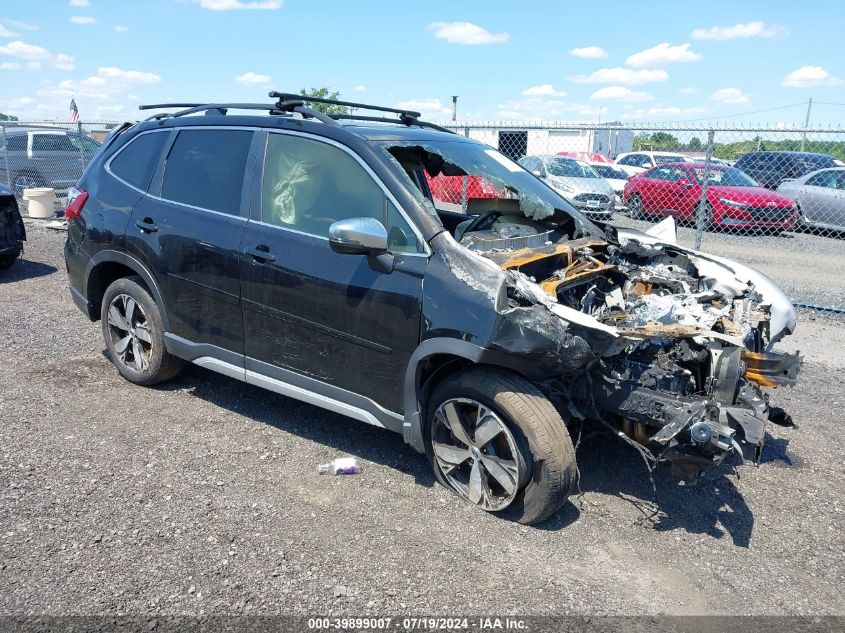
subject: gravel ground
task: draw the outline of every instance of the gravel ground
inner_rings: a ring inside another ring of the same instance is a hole
[[[659,520],[643,521],[652,493],[640,458],[612,437],[594,436],[578,449],[584,494],[542,525],[531,528],[505,522],[467,506],[434,482],[423,457],[403,444],[401,437],[191,366],[181,376],[160,388],[139,388],[121,379],[104,355],[99,326],[86,321],[68,298],[61,247],[65,236],[30,224],[26,256],[0,278],[0,614],[458,614],[493,612],[503,614],[844,614],[842,580],[845,567],[845,477],[842,423],[845,320],[806,312],[790,345],[808,352],[800,386],[772,395],[802,425],[799,430],[772,429],[762,467],[727,468],[706,475],[696,488],[674,487],[665,468],[658,471]],[[356,455],[364,469],[357,477],[318,476],[315,465],[343,454]],[[760,246],[753,262],[783,278],[782,253]],[[841,275],[835,293],[820,279],[803,280],[825,302],[840,301],[845,288]],[[841,240],[827,245],[824,257],[842,256]]]

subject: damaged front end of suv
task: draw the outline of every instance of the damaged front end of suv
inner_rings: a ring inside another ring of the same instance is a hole
[[[456,144],[460,149],[415,146],[389,150],[410,173],[415,164],[448,175],[468,174],[487,179],[502,192],[498,200],[484,200],[485,209],[464,208],[469,219],[433,238],[434,258],[426,275],[427,337],[446,332],[484,347],[491,363],[507,365],[538,384],[566,420],[598,421],[647,451],[651,460],[669,461],[675,482],[695,484],[702,472],[718,467],[732,453],[743,463],[759,463],[767,422],[794,427],[792,419],[783,409],[771,405],[764,388],[794,385],[802,363],[800,355],[776,352],[773,345],[795,329],[796,316],[790,302],[769,278],[748,266],[678,246],[674,239],[674,220],[668,219],[649,232],[596,226],[524,177],[500,155],[474,150]],[[461,294],[453,290],[455,276],[462,282]]]
[[[775,352],[772,345],[795,328],[795,315],[786,297],[766,278],[756,271],[651,239],[647,234],[620,231],[617,244],[588,237],[538,249],[484,254],[504,270],[510,309],[530,308],[547,310],[566,322],[576,348],[584,341],[592,352],[579,367],[570,367],[549,386],[571,416],[607,421],[621,432],[670,463],[675,482],[694,484],[702,472],[717,467],[732,451],[744,462],[759,463],[767,420],[783,426],[794,426],[789,414],[771,404],[761,388],[795,384],[801,363],[800,355]]]

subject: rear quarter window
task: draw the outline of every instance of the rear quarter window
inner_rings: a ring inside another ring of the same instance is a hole
[[[116,156],[110,164],[110,170],[114,175],[127,183],[143,191],[147,190],[169,132],[155,132],[139,135],[128,143]]]
[[[250,130],[181,130],[171,149],[165,165],[161,195],[163,199],[205,209],[233,215],[239,215],[246,162],[253,134]]]

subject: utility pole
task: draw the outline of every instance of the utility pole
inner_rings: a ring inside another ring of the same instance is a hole
[[[805,151],[805,145],[806,139],[807,129],[809,125],[812,105],[812,98],[809,98],[808,103],[807,111],[804,125],[804,129],[802,133],[801,145],[800,147],[801,151]]]
[[[457,115],[457,104],[458,96],[456,95],[452,97],[452,106],[453,104],[452,113],[452,121],[456,121]]]

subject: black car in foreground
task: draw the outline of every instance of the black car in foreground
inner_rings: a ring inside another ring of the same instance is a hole
[[[795,383],[801,357],[776,353],[772,345],[793,330],[797,321],[790,302],[766,276],[738,263],[699,253],[636,231],[596,226],[552,189],[496,150],[419,120],[418,113],[340,102],[329,102],[389,114],[380,116],[346,115],[331,117],[305,106],[301,97],[271,92],[278,102],[266,104],[170,104],[185,109],[121,128],[108,139],[70,196],[65,253],[72,297],[89,319],[100,320],[107,350],[119,372],[135,384],[150,385],[173,377],[186,361],[401,434],[414,449],[427,454],[437,479],[471,504],[527,524],[552,515],[575,489],[578,473],[571,436],[586,425],[609,430],[638,449],[649,464],[667,460],[677,481],[691,484],[730,455],[742,460],[759,461],[767,421],[790,425],[790,417],[770,404],[761,388]],[[426,183],[439,174],[487,179],[499,193],[496,198],[468,200],[461,210],[438,208]]]
[[[0,270],[9,268],[21,254],[23,249],[23,243],[26,239],[25,228],[18,207],[14,192],[0,183]]]
[[[739,169],[759,182],[765,187],[774,189],[784,181],[798,178],[813,171],[824,168],[840,167],[844,164],[835,157],[825,154],[795,151],[755,151],[744,154],[737,160],[735,167]]]

